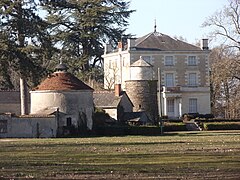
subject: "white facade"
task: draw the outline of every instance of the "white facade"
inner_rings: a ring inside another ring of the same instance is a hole
[[[15,117],[10,115],[5,114],[7,115],[0,115],[0,137],[3,138],[49,138],[56,137],[57,135],[57,121],[55,116],[54,115],[42,116],[33,116],[27,115],[19,117]]]
[[[62,113],[67,114],[61,120],[62,124],[60,125],[65,126],[67,126],[67,118],[71,118],[71,124],[77,127],[79,122],[79,119],[84,118],[86,118],[86,121],[88,129],[92,129],[92,114],[94,110],[93,107],[93,101],[89,101],[93,99],[93,91],[85,90],[81,90],[73,91],[75,90],[63,91],[43,90],[41,91],[31,91],[31,108],[30,113],[33,114],[40,114],[45,111],[48,110],[58,111]]]

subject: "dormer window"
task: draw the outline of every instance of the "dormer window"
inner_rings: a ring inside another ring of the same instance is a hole
[[[165,56],[165,66],[173,66],[174,65],[174,61],[173,56]]]
[[[188,66],[196,66],[197,64],[197,60],[196,56],[188,56]]]

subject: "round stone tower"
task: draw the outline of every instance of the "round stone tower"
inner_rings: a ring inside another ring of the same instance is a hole
[[[153,66],[145,61],[140,57],[140,59],[133,63],[130,67],[131,76],[129,80],[125,82],[126,87],[126,91],[134,106],[133,110],[136,111],[145,111],[150,119],[151,119],[154,124],[157,121],[158,117],[157,96],[157,81],[153,79]]]

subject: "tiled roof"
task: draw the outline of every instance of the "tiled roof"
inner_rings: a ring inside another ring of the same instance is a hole
[[[174,51],[172,50],[181,51],[186,51],[197,50],[197,51],[201,50],[201,48],[188,43],[182,41],[177,39],[172,38],[169,36],[161,33],[155,32],[153,32],[135,40],[135,48],[141,50],[148,49],[146,50],[151,50],[170,51]]]
[[[121,100],[122,96],[123,95],[117,96],[114,95],[116,94],[112,91],[98,91],[93,93],[94,103],[96,107],[114,108],[118,108],[117,107],[119,104]]]
[[[70,73],[66,72],[55,72],[40,83],[41,84],[34,89],[35,90],[94,90],[76,77]]]

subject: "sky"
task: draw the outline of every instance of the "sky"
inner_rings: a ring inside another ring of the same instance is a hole
[[[204,38],[208,38],[208,35],[211,30],[210,28],[206,28],[200,27],[208,17],[212,15],[217,11],[223,9],[224,5],[228,5],[228,0],[130,0],[130,9],[136,10],[136,12],[132,13],[129,19],[129,24],[127,32],[136,35],[136,37],[140,37],[154,31],[154,24],[156,19],[157,31],[159,32],[168,35],[172,37],[176,36],[179,37],[181,36],[185,39],[190,43],[195,43],[199,40]]]

